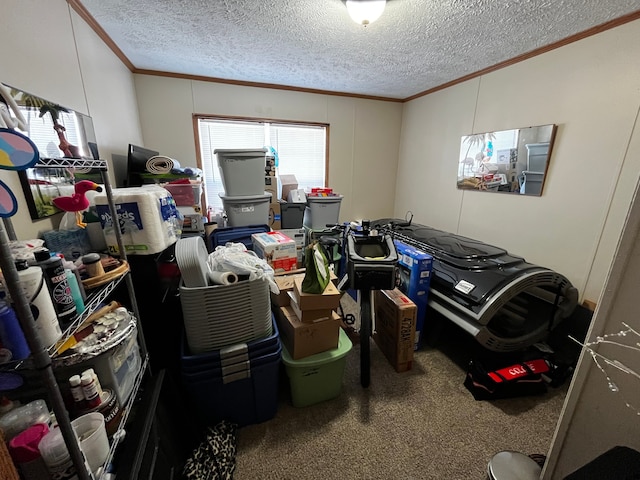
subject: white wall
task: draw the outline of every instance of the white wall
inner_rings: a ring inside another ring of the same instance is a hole
[[[196,166],[195,135],[192,119],[192,114],[207,114],[328,123],[330,127],[329,162],[329,186],[344,196],[340,211],[340,220],[387,217],[392,214],[396,182],[396,161],[400,140],[402,104],[397,103],[251,87],[142,75],[135,75],[136,90],[145,146],[179,160],[182,166]]]
[[[634,298],[640,278],[639,205],[631,213],[629,226],[608,284],[599,297],[638,181],[640,169],[640,127],[636,126],[640,97],[640,20],[403,105],[392,103],[173,79],[132,75],[64,0],[4,0],[2,11],[0,81],[93,116],[98,143],[103,158],[125,153],[127,143],[147,145],[190,165],[196,165],[192,113],[207,113],[330,123],[330,185],[345,195],[341,217],[347,219],[414,213],[416,221],[494,243],[567,275],[588,300],[600,299],[590,336],[617,331],[622,320],[640,329]],[[466,134],[555,122],[559,128],[544,196],[537,198],[496,195],[455,189],[459,139]],[[622,404],[620,397],[610,392],[589,358],[580,360],[550,454],[547,478],[561,478],[613,445],[624,444],[640,449],[637,416]],[[0,171],[0,178],[16,192],[20,208],[13,220],[19,238],[32,238],[55,225],[51,220],[31,221],[15,172]],[[637,388],[637,384],[621,378],[620,387]],[[12,19],[28,19],[29,35],[25,35],[24,22]],[[400,152],[396,179],[396,154]]]
[[[640,21],[635,21],[500,70],[415,100],[405,104],[398,168],[394,216],[403,217],[408,209],[414,213],[414,221],[497,245],[534,263],[551,268],[567,276],[580,292],[582,300],[596,301],[601,291],[640,171],[640,157],[627,151],[632,134],[640,128],[635,123],[640,105]],[[546,124],[557,124],[558,128],[543,195],[532,197],[456,189],[457,164],[461,137],[468,134]]]
[[[92,30],[64,0],[50,0],[46,2],[35,0],[3,0],[0,24],[0,42],[3,46],[0,55],[0,81],[64,106],[92,116],[101,158],[110,160],[112,153],[126,153],[127,143],[141,143],[141,133],[135,100],[135,92],[132,74]],[[17,173],[0,170],[0,177],[14,192],[18,201],[18,213],[11,219],[18,238],[23,239],[37,238],[40,232],[56,228],[61,215],[35,221],[31,221]]]

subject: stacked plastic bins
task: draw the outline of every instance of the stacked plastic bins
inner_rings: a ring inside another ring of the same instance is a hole
[[[185,339],[181,354],[181,365],[183,384],[192,404],[197,410],[198,417],[211,424],[216,423],[224,419],[242,426],[264,422],[274,417],[277,412],[278,380],[282,349],[277,328],[274,322],[272,335],[244,343],[239,343],[223,348],[199,354],[192,354]]]
[[[227,215],[227,226],[231,227],[268,224],[269,220],[269,210],[271,195],[265,191],[265,170],[267,148],[261,149],[215,149],[214,154],[216,155],[225,194],[219,194]]]
[[[342,195],[334,193],[332,189],[324,188],[313,188],[311,192],[306,194],[307,200],[307,207],[305,208],[303,222],[305,227],[312,230],[325,229],[327,224],[338,224]]]
[[[271,312],[268,283],[260,279],[242,281],[229,285],[187,288],[182,284],[180,292],[185,330],[180,363],[182,381],[189,399],[199,417],[210,424],[225,419],[241,426],[265,421],[275,416],[277,408],[278,377],[281,360],[281,348],[279,334]]]
[[[346,356],[352,348],[352,343],[340,325],[340,317],[335,310],[339,305],[340,293],[331,281],[321,295],[301,292],[304,273],[275,277],[281,293],[271,297],[283,344],[282,358],[290,385],[292,404],[296,407],[304,407],[337,397],[341,392],[346,360]]]
[[[342,384],[346,363],[346,356],[352,348],[352,344],[344,330],[340,327],[339,334],[339,339],[337,348],[332,349],[297,360],[295,361],[285,347],[282,352],[282,357],[289,380],[292,403],[295,407],[305,407],[338,397],[342,390]]]

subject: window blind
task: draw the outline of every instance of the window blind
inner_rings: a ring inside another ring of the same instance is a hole
[[[219,149],[248,149],[272,146],[278,154],[278,174],[295,174],[299,188],[310,188],[324,185],[326,166],[326,128],[323,126],[275,123],[241,120],[227,120],[212,118],[205,118],[198,121],[198,125],[206,202],[207,206],[221,211],[223,207],[219,194],[224,194],[224,189],[214,150]]]

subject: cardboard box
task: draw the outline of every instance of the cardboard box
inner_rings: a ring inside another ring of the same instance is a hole
[[[293,359],[296,360],[329,350],[337,348],[338,344],[340,325],[340,316],[334,312],[330,319],[313,323],[304,323],[298,320],[293,310],[289,306],[279,307],[276,317],[281,339]]]
[[[412,364],[415,338],[417,307],[410,299],[397,288],[393,290],[381,290],[375,291],[375,319],[376,331],[373,336],[375,342],[397,372],[403,372],[412,369]]]
[[[275,202],[276,203],[270,203],[268,221],[268,223],[272,230],[281,230],[281,208],[279,203]]]
[[[265,192],[272,194],[271,203],[277,202],[281,195],[281,186],[279,177],[273,176],[265,176]]]
[[[261,258],[265,259],[267,263],[273,267],[275,271],[289,271],[297,268],[296,246],[294,240],[277,231],[256,233],[251,234],[254,252]]]
[[[302,289],[303,278],[296,278],[294,281],[294,292],[296,297],[297,303],[301,310],[314,310],[329,309],[334,310],[338,308],[339,306],[341,296],[340,292],[333,283],[330,281],[322,294],[315,294],[303,293]]]
[[[295,175],[284,174],[286,175],[280,175],[279,177],[281,185],[281,196],[280,198],[286,201],[288,196],[289,192],[298,188],[298,183]]]
[[[423,335],[432,270],[433,259],[432,256],[400,241],[394,240],[398,256],[398,267],[399,281],[398,288],[410,298],[417,306],[416,334],[415,339],[414,350],[418,350],[422,346],[423,340]]]
[[[329,309],[307,310],[301,310],[296,300],[296,294],[292,291],[286,292],[290,298],[290,301],[289,305],[296,315],[299,320],[304,323],[313,323],[330,319],[332,316],[333,310]]]
[[[298,277],[304,278],[304,273],[298,273],[300,274],[286,275],[278,275],[274,276],[274,280],[276,284],[280,290],[280,293],[278,294],[271,293],[271,304],[279,307],[284,306],[288,306],[290,302],[288,292],[293,291],[294,287],[294,279]]]

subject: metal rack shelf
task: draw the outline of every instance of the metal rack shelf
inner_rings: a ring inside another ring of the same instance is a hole
[[[60,389],[54,374],[54,366],[52,359],[55,347],[44,346],[39,338],[32,312],[26,298],[21,294],[19,277],[10,251],[9,240],[16,240],[11,220],[5,218],[0,224],[0,265],[10,294],[14,301],[14,306],[32,353],[29,362],[21,363],[20,368],[30,367],[41,372],[43,383],[49,395],[49,399],[64,440],[80,480],[95,480],[95,476],[87,470],[84,455],[71,425],[71,419],[64,403]],[[99,288],[89,296],[85,311],[76,317],[72,323],[64,332],[63,338],[68,339],[75,331],[98,307],[122,281],[126,283],[131,309],[138,322],[138,342],[143,360],[142,366],[135,381],[131,394],[117,432],[114,437],[105,467],[109,465],[112,460],[133,402],[145,373],[150,372],[147,349],[145,342],[131,274],[128,272]],[[107,171],[108,166],[105,160],[58,158],[41,158],[33,168],[85,168],[98,169],[101,174],[110,211],[115,218],[116,212],[111,186]],[[121,260],[126,261],[126,253],[120,232],[116,228],[116,237]],[[107,469],[103,468],[100,479]]]

